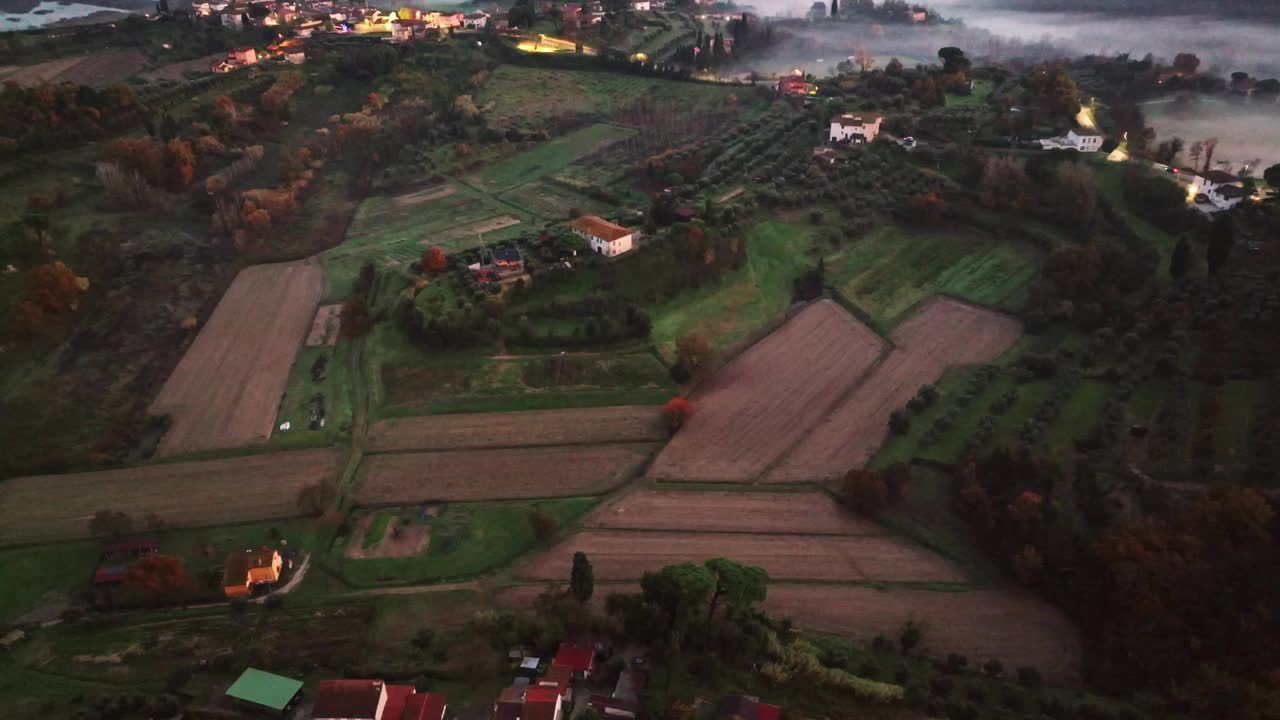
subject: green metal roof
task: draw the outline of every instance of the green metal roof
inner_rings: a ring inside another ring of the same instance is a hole
[[[248,667],[227,691],[227,695],[237,699],[277,710],[283,710],[301,689],[304,682]]]

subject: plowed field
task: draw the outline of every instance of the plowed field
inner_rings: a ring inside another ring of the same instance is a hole
[[[884,529],[843,509],[827,494],[820,492],[734,492],[639,490],[600,508],[588,518],[586,524],[590,527],[624,529],[683,530],[715,532],[790,533],[849,535],[880,534]]]
[[[814,425],[829,413],[837,401],[851,390],[886,351],[888,345],[872,331],[829,300],[807,306],[783,326],[733,360],[691,397],[697,411],[652,465],[650,476],[661,479],[704,481],[736,481],[756,479]]]
[[[382,454],[368,456],[360,466],[360,486],[355,498],[363,505],[407,504],[428,501],[454,501],[567,496],[599,494],[611,489],[638,472],[657,446],[651,444],[634,443],[629,444]]]
[[[765,607],[773,613],[793,618],[802,628],[843,634],[868,640],[880,633],[890,637],[911,618],[925,623],[921,650],[936,657],[958,652],[977,664],[991,658],[999,659],[1006,668],[1034,666],[1051,682],[1078,681],[1081,650],[1078,633],[1061,613],[1043,601],[1022,591],[998,590],[958,592],[939,592],[898,588],[882,590],[867,587],[796,585],[770,586]]]
[[[310,327],[322,290],[321,267],[313,260],[254,266],[241,271],[153,402],[151,414],[171,416],[172,424],[156,451],[162,456],[247,445],[266,441],[271,435],[279,403],[286,386],[293,361]]]
[[[844,581],[965,582],[963,574],[944,559],[927,551],[887,537],[827,537],[823,536],[632,531],[604,531],[593,530],[576,534],[535,558],[518,570],[521,577],[538,580],[555,580],[568,577],[574,552],[588,552],[597,579],[607,581],[637,579],[645,572],[682,562],[700,562],[720,556],[762,567],[775,579]]]
[[[895,348],[873,374],[807,435],[764,479],[777,482],[830,480],[867,461],[881,445],[886,435],[889,415],[909,402],[922,385],[935,382],[949,366],[990,362],[1008,350],[1021,336],[1021,324],[1010,317],[951,299],[937,298],[910,317],[892,335]]]
[[[448,414],[387,420],[376,423],[369,430],[368,447],[371,452],[415,450],[453,450],[457,449],[557,445],[666,440],[668,434],[661,420],[658,408],[649,406],[615,406],[610,407],[517,412]]]
[[[50,541],[88,536],[88,520],[98,511],[108,509],[128,513],[138,525],[146,514],[153,513],[167,524],[181,526],[203,526],[298,516],[297,496],[300,489],[334,477],[336,466],[336,455],[327,449],[262,454],[205,461],[158,464],[133,468],[73,474],[16,478],[0,484],[0,544]]]

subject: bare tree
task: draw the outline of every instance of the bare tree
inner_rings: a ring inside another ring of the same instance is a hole
[[[854,56],[855,62],[862,72],[867,72],[874,68],[876,63],[874,55],[865,47],[860,47],[856,49]]]

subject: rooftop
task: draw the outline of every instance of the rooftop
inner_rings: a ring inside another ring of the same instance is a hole
[[[378,705],[384,690],[383,680],[325,680],[320,683],[312,716],[316,718],[372,718],[377,715]]]
[[[226,691],[226,695],[236,699],[276,710],[284,710],[303,687],[303,682],[252,668],[248,668],[242,674]]]
[[[1213,170],[1206,173],[1202,174],[1203,178],[1215,184],[1230,183],[1239,182],[1239,178],[1223,171],[1219,170]]]
[[[593,648],[566,644],[561,644],[551,665],[567,667],[575,672],[589,673],[592,667],[594,658],[594,652]]]
[[[442,720],[447,706],[447,696],[437,693],[417,693],[410,696],[406,702],[403,713],[398,720]]]
[[[570,227],[574,228],[593,236],[609,241],[617,240],[631,234],[631,231],[626,228],[607,221],[597,216],[591,215],[585,215],[575,219],[569,223]]]

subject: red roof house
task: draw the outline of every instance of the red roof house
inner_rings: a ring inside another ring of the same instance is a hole
[[[562,696],[553,688],[530,688],[526,689],[521,720],[561,720],[562,710]]]
[[[397,720],[442,720],[447,707],[447,699],[445,695],[437,693],[414,693],[408,697],[401,715]]]
[[[594,648],[561,643],[552,662],[552,667],[559,666],[569,668],[575,674],[580,673],[584,676],[589,676],[593,670],[594,658]]]
[[[388,701],[387,687],[382,680],[325,680],[320,683],[312,716],[314,720],[382,720],[382,713]]]
[[[387,699],[380,720],[401,720],[409,698],[415,694],[416,688],[410,685],[389,685],[385,686]]]

